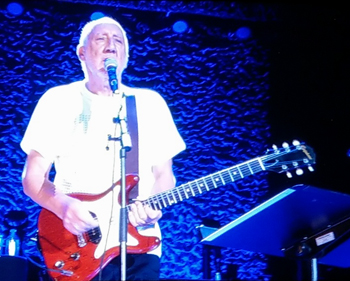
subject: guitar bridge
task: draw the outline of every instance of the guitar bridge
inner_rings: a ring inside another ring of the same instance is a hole
[[[77,235],[77,240],[78,240],[77,242],[79,247],[81,248],[87,245],[87,243],[83,235],[81,234],[79,235]]]

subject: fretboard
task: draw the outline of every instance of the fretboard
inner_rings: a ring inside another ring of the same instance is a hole
[[[150,206],[155,210],[159,210],[190,198],[201,194],[205,192],[236,181],[248,176],[252,175],[265,169],[260,157],[259,157],[243,163],[206,176],[181,185],[165,192],[160,193],[152,196],[143,202],[144,206],[146,204]]]

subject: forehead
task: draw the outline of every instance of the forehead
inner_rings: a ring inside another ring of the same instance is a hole
[[[102,23],[104,24],[99,24],[95,26],[92,30],[90,34],[92,36],[99,34],[107,34],[120,37],[123,37],[123,35],[122,31],[117,25],[109,23]]]

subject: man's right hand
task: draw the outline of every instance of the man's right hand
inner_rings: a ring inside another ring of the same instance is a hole
[[[64,227],[74,235],[78,235],[98,226],[98,221],[91,214],[84,204],[80,200],[70,197],[66,195],[62,195],[66,197],[64,200],[65,207],[63,211],[62,218],[63,223]]]

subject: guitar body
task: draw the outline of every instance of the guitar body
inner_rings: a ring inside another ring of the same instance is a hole
[[[72,234],[66,230],[61,219],[51,212],[45,209],[40,212],[38,223],[38,239],[41,251],[50,276],[56,281],[69,281],[73,280],[86,281],[90,280],[114,258],[120,254],[119,229],[119,219],[120,199],[119,194],[116,202],[117,208],[113,208],[113,188],[119,186],[119,181],[105,192],[97,195],[79,194],[71,194],[72,197],[80,199],[88,206],[90,211],[95,214],[100,226],[93,230],[78,236]],[[143,236],[138,233],[137,229],[128,223],[127,253],[139,254],[148,252],[156,248],[160,245],[160,241],[157,237],[151,236]],[[126,198],[137,183],[138,178],[133,175],[127,175],[126,180]],[[114,215],[111,224],[109,216],[112,210]]]

